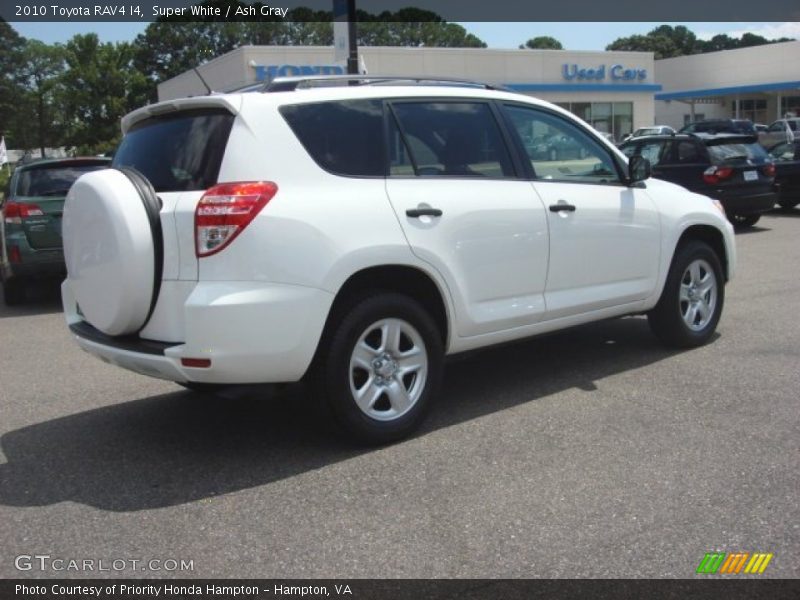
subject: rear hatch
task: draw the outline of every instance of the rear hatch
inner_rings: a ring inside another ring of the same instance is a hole
[[[35,249],[56,249],[62,247],[61,222],[65,197],[73,183],[84,173],[108,167],[108,160],[80,160],[49,162],[30,166],[20,171],[11,200],[16,203],[27,205],[21,220],[21,224],[29,245]]]
[[[209,97],[193,103],[184,100],[185,108],[180,102],[152,106],[133,113],[133,119],[127,117],[124,126],[127,130],[113,161],[113,167],[132,167],[144,175],[152,184],[163,206],[160,211],[164,243],[163,280],[197,280],[198,265],[195,253],[194,228],[194,213],[196,205],[206,190],[216,184],[228,138],[235,118],[231,107],[220,99]]]
[[[754,136],[727,136],[705,140],[712,163],[716,170],[718,180],[714,185],[734,195],[770,193],[773,189],[775,172],[773,161]]]

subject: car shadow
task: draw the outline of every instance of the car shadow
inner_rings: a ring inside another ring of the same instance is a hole
[[[14,506],[42,506],[70,500],[110,511],[137,511],[182,504],[256,487],[333,464],[375,449],[354,446],[332,431],[313,407],[313,399],[296,385],[267,399],[250,394],[222,399],[184,391],[139,399],[51,420],[6,433],[0,440],[7,462],[0,465],[0,504]],[[651,334],[644,318],[632,318],[598,323],[554,335],[458,356],[448,361],[443,388],[437,403],[419,436],[522,404],[536,401],[570,388],[594,392],[600,379],[660,361],[672,355]]]
[[[777,209],[768,213],[774,216],[789,217],[793,217],[797,218],[800,217],[800,205],[792,208],[787,209],[783,208]]]
[[[735,227],[735,233],[737,236],[744,235],[760,233],[772,231],[772,228],[757,225],[749,227]]]
[[[15,306],[8,306],[0,300],[0,319],[15,317],[57,313],[63,310],[61,302],[60,290],[61,280],[42,280],[29,283],[26,288],[26,298],[24,302]],[[2,283],[0,283],[0,289],[2,289]]]

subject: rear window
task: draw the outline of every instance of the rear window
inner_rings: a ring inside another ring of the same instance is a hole
[[[178,113],[147,119],[134,125],[125,136],[114,157],[113,167],[133,167],[146,176],[157,192],[173,192],[205,190],[216,184],[224,152],[234,119],[233,115],[222,109]]]
[[[74,182],[84,173],[108,167],[108,163],[88,163],[84,164],[72,164],[68,166],[59,165],[36,167],[20,171],[16,184],[15,197],[24,197],[65,196]]]
[[[768,158],[766,150],[759,143],[722,143],[718,144],[708,145],[708,150],[713,162],[718,163],[742,160],[753,160],[762,161]]]
[[[383,132],[383,106],[381,100],[358,100],[317,103],[285,106],[279,110],[299,140],[309,154],[318,165],[331,173],[347,176],[385,176]]]

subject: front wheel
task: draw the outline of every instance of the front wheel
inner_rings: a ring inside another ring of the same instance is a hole
[[[673,259],[661,297],[657,305],[648,315],[649,324],[656,336],[669,346],[685,348],[699,346],[706,343],[715,331],[722,311],[724,300],[724,277],[718,255],[706,244],[699,241],[691,241],[679,247]]]
[[[800,199],[782,199],[777,202],[781,208],[785,210],[789,210],[800,204]]]
[[[427,311],[411,298],[395,293],[379,293],[356,302],[323,340],[316,369],[315,384],[316,395],[327,404],[336,421],[346,433],[363,443],[380,444],[392,442],[407,436],[421,424],[439,387],[443,360],[443,345],[439,329]]]

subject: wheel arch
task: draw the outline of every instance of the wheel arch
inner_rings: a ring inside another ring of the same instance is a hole
[[[696,224],[688,227],[684,230],[674,247],[672,256],[670,260],[671,264],[679,247],[688,241],[693,240],[701,241],[709,245],[717,255],[722,266],[726,283],[730,278],[729,265],[729,259],[723,234],[719,229],[711,225],[703,224]]]
[[[317,344],[315,355],[306,373],[310,373],[319,357],[320,349],[324,347],[332,332],[333,326],[338,318],[352,301],[371,292],[394,292],[406,295],[419,302],[429,312],[441,333],[443,346],[447,350],[451,329],[450,324],[451,310],[441,283],[436,281],[435,277],[418,267],[405,264],[385,264],[362,268],[349,276],[338,289],[327,315],[322,334]]]

